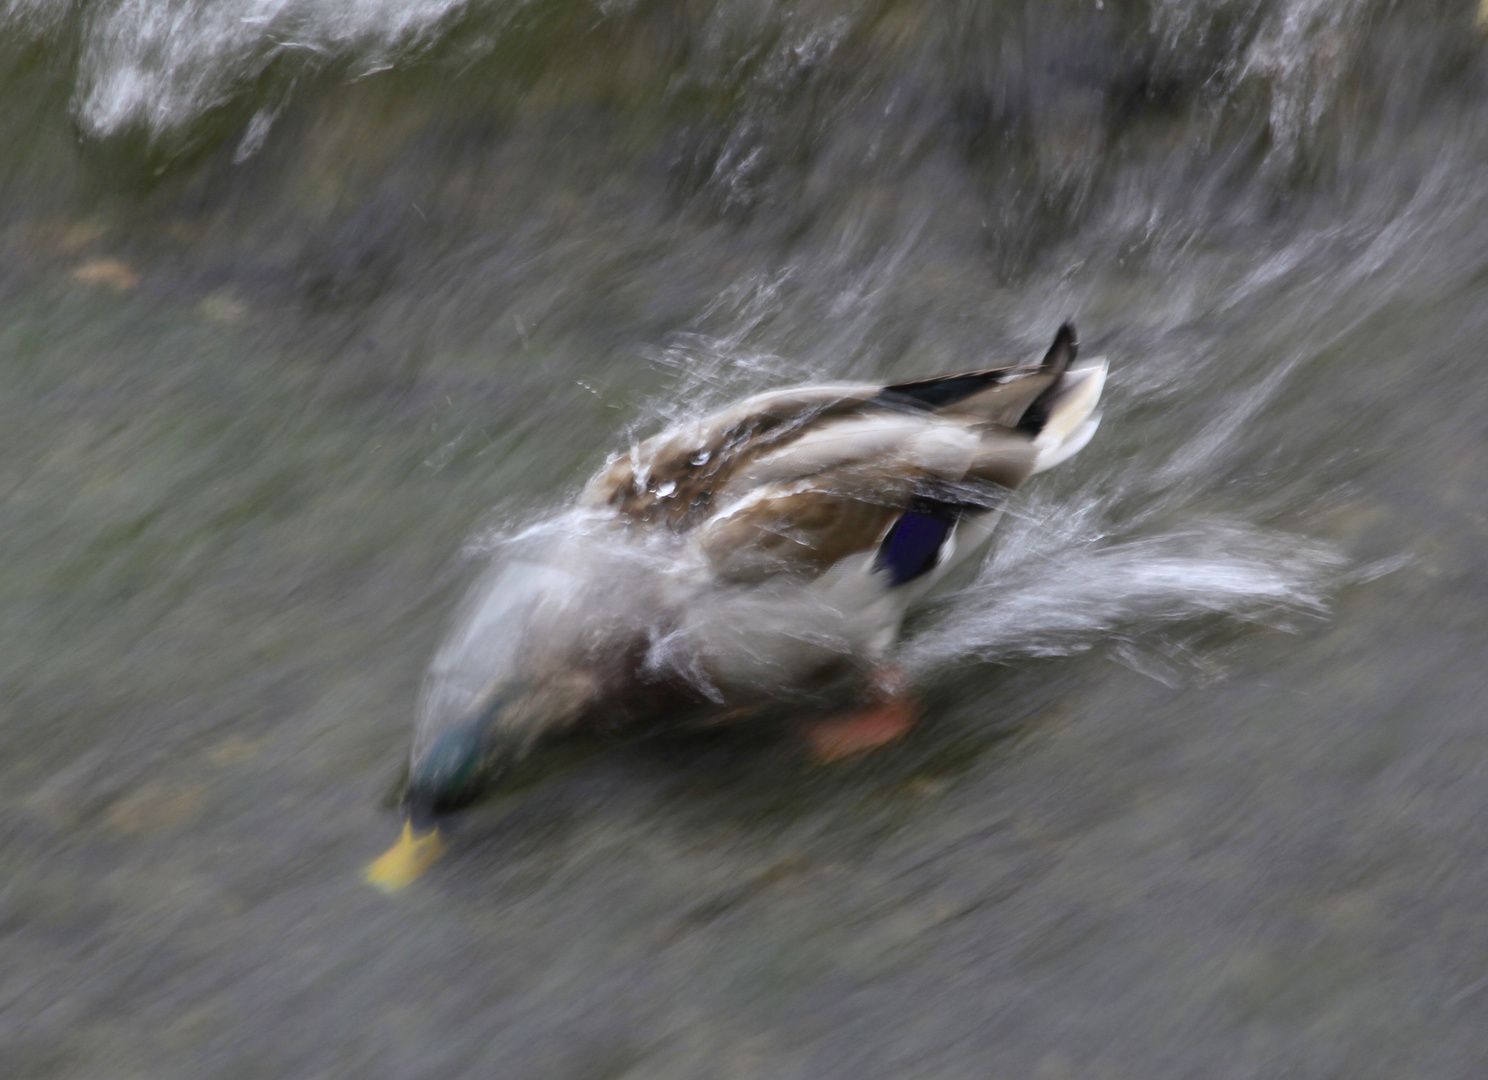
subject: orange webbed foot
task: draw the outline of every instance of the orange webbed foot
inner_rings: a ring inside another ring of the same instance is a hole
[[[812,724],[806,731],[806,740],[817,762],[829,763],[877,749],[902,737],[911,730],[918,717],[918,708],[909,694],[907,681],[897,668],[880,670],[872,682],[877,701],[857,711],[829,718]]]

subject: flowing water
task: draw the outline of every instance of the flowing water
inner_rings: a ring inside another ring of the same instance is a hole
[[[1370,0],[798,0],[0,0],[0,1053],[5,1077],[1075,1078],[1477,1078],[1488,1060],[1488,672],[1483,661],[1488,593],[1488,42],[1473,3]],[[906,742],[854,764],[814,768],[790,742],[748,735],[674,740],[575,756],[471,815],[447,859],[396,899],[368,890],[357,871],[395,835],[394,791],[425,666],[496,536],[552,514],[614,447],[746,392],[816,378],[905,378],[1035,355],[1065,316],[1111,365],[1103,428],[1083,454],[1019,493],[984,563],[914,618],[905,649],[927,717]]]

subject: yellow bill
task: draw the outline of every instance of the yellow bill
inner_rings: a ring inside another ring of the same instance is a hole
[[[422,874],[444,854],[446,846],[437,828],[422,835],[415,835],[411,821],[405,824],[402,834],[392,848],[368,865],[364,873],[365,880],[382,891],[391,893],[401,890]]]

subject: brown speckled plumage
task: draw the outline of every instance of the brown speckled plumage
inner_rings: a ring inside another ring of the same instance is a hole
[[[1018,428],[1029,408],[1056,383],[1074,354],[1073,334],[1059,339],[1042,364],[1009,366],[895,385],[850,384],[797,388],[756,395],[709,417],[669,429],[615,457],[587,484],[582,502],[635,527],[659,526],[694,538],[722,580],[741,582],[782,574],[812,578],[851,554],[873,549],[912,502],[939,492],[942,499],[988,509],[1030,475],[1036,456],[1032,432]],[[941,404],[934,399],[956,393],[962,395]]]

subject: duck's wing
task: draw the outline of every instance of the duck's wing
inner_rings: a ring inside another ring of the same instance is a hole
[[[884,546],[891,577],[909,580],[938,555],[940,545],[963,514],[990,511],[1035,468],[1038,453],[1030,437],[1013,429],[934,413],[888,410],[821,423],[795,440],[740,467],[716,495],[717,511],[696,528],[696,543],[722,580],[755,581],[779,574],[812,578],[848,558]],[[888,536],[911,514],[926,521],[913,543],[906,528],[897,547]]]
[[[792,388],[758,394],[699,420],[674,426],[614,456],[586,485],[580,502],[595,509],[608,508],[625,521],[684,529],[697,525],[714,511],[716,494],[744,464],[794,439],[817,423],[853,413],[881,393],[882,387],[871,384],[846,383]]]
[[[668,430],[609,463],[585,490],[589,505],[612,507],[624,521],[664,525],[688,534],[721,579],[742,582],[784,575],[811,579],[854,555],[878,551],[876,562],[893,585],[918,578],[939,562],[941,548],[962,517],[987,513],[1042,464],[1041,432],[1058,416],[1062,425],[1075,350],[1073,327],[1065,325],[1041,363],[1007,366],[889,386],[856,384],[811,387],[759,395],[702,421]]]

